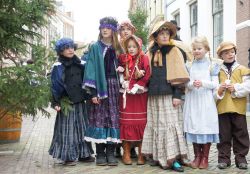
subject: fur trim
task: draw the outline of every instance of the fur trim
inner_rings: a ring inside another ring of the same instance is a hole
[[[172,85],[176,85],[185,83],[189,81],[189,75],[185,66],[184,59],[181,52],[177,47],[173,47],[170,52],[166,55],[167,77],[167,81],[169,81]]]

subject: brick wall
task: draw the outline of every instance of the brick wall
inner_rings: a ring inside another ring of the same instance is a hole
[[[237,42],[237,46],[238,50],[237,55],[237,59],[239,62],[240,63],[246,66],[247,66],[249,61],[248,58],[248,50],[250,47],[250,28],[249,26],[244,27],[244,28],[237,30],[237,36],[236,34]],[[239,24],[248,20],[250,20],[250,0],[236,0],[236,20],[237,24]]]
[[[249,62],[248,57],[248,50],[250,47],[250,27],[247,27],[237,31],[237,44],[236,42],[238,50],[237,53],[237,59],[239,62],[240,63],[246,66],[247,66],[248,62]]]
[[[237,11],[236,9],[237,13],[236,20],[237,24],[250,19],[250,0],[236,0],[236,7]]]

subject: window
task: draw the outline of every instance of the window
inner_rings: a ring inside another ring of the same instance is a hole
[[[213,5],[212,3],[213,23],[213,45],[214,55],[216,55],[216,49],[221,42],[222,42],[223,38],[223,0],[214,0],[212,1]]]
[[[174,19],[177,23],[178,26],[180,26],[180,14],[178,12],[175,16],[174,14]]]
[[[180,13],[178,13],[174,15],[174,19],[177,23],[177,26],[180,26]],[[180,36],[180,34],[178,30],[177,31],[177,35]]]
[[[198,27],[197,18],[197,2],[196,2],[190,5],[190,24],[191,34],[191,38],[195,37],[196,35],[197,37],[197,25]]]

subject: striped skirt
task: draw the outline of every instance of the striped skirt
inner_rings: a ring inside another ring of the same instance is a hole
[[[119,97],[119,84],[116,78],[107,78],[108,96],[108,98],[101,100],[101,104],[93,104],[92,101],[89,105],[89,122],[90,122],[89,126],[86,131],[85,138],[85,140],[89,142],[100,143],[109,143],[107,142],[119,143],[120,141],[119,117],[119,105],[118,101]]]
[[[172,104],[172,95],[160,95],[158,96],[149,96],[148,101],[147,124],[144,133],[143,141],[142,146],[142,153],[149,156],[153,158],[153,160],[158,162],[162,167],[171,167],[174,160],[181,160],[187,158],[188,151],[186,142],[184,138],[183,129],[183,119],[182,110],[181,106],[174,108]]]
[[[69,111],[69,115],[65,115],[61,112],[57,112],[57,115],[54,128],[54,132],[52,142],[49,150],[49,154],[54,158],[61,159],[59,160],[66,161],[74,161],[78,159],[79,157],[82,158],[89,157],[92,153],[93,155],[93,150],[90,143],[84,141],[84,134],[88,125],[88,122],[86,108],[86,104],[84,103],[73,104],[73,110]]]
[[[123,93],[121,93],[120,96],[120,138],[121,140],[130,141],[142,141],[143,135],[147,120],[147,99],[148,95],[147,93],[137,94],[136,95],[128,94],[126,96],[126,106],[127,107],[123,108]]]

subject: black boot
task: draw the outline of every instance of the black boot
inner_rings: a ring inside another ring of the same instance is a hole
[[[121,143],[119,143],[116,145],[115,152],[115,157],[117,158],[121,158],[122,157],[121,152]]]
[[[137,154],[135,148],[136,147],[132,147],[130,152],[131,156],[129,157],[133,158],[137,158]]]
[[[100,166],[104,166],[107,165],[107,161],[106,157],[105,148],[106,145],[103,143],[97,144],[96,142],[96,155],[97,153],[96,158],[96,165]]]
[[[114,155],[115,148],[115,144],[106,144],[107,148],[106,147],[107,161],[109,166],[117,166],[118,164],[118,162]]]

